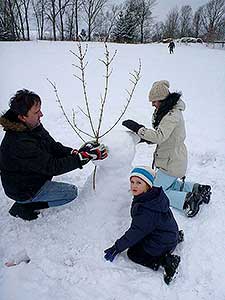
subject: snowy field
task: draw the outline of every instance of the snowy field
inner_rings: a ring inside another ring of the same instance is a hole
[[[185,232],[185,240],[174,252],[182,257],[178,275],[174,282],[168,287],[163,280],[162,269],[157,272],[135,264],[128,260],[125,252],[117,256],[113,263],[104,260],[103,251],[114,243],[130,225],[129,211],[131,200],[128,179],[130,169],[137,164],[150,164],[154,147],[146,144],[136,144],[135,140],[120,123],[102,140],[110,149],[110,156],[97,167],[97,191],[92,191],[92,180],[93,164],[89,163],[81,170],[76,170],[58,177],[54,180],[76,184],[80,190],[79,197],[69,205],[43,211],[37,221],[27,222],[12,217],[7,213],[13,201],[6,197],[0,184],[0,300],[7,300],[141,300],[212,300],[225,300],[225,258],[224,254],[225,236],[224,216],[225,210],[225,187],[224,183],[225,161],[225,52],[200,45],[187,46],[183,45],[177,46],[173,55],[168,54],[167,45],[130,45],[108,44],[111,55],[117,48],[117,54],[112,64],[113,72],[110,78],[109,96],[103,122],[103,131],[108,129],[118,117],[126,102],[126,94],[125,89],[129,88],[129,73],[138,67],[139,57],[142,65],[141,78],[131,103],[123,119],[131,118],[150,128],[153,109],[148,101],[148,91],[154,81],[164,79],[170,80],[171,91],[182,91],[187,108],[183,115],[186,121],[187,136],[186,143],[189,151],[188,180],[212,185],[213,192],[211,202],[203,206],[196,217],[189,219],[177,210],[173,211],[179,225]],[[58,92],[68,115],[72,117],[72,109],[76,110],[80,128],[88,130],[87,120],[82,117],[78,106],[84,107],[81,82],[72,75],[78,74],[78,70],[72,66],[78,63],[69,50],[77,52],[76,43],[68,42],[0,42],[0,112],[7,110],[10,97],[19,89],[26,88],[32,90],[41,96],[43,116],[42,123],[55,139],[71,147],[78,148],[82,143],[66,121],[58,104],[52,87],[46,78],[57,84]],[[88,64],[86,71],[90,104],[95,122],[99,111],[100,95],[104,90],[103,64],[98,60],[104,58],[104,45],[100,43],[89,43],[87,56]],[[31,260],[29,264],[23,263],[11,268],[5,266],[5,261],[18,259],[26,254]],[[0,141],[5,133],[0,129]]]

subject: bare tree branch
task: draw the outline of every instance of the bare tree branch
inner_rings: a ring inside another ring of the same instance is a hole
[[[98,118],[99,122],[98,127],[96,133],[97,141],[98,139],[100,134],[100,130],[103,118],[104,110],[105,105],[107,97],[109,83],[109,79],[110,75],[111,74],[109,69],[112,62],[116,54],[116,50],[115,52],[111,59],[110,58],[110,54],[108,50],[107,44],[106,43],[104,44],[105,48],[105,60],[100,60],[105,66],[106,70],[105,71],[105,84],[104,95],[105,96],[101,97],[101,105],[99,119]]]
[[[101,138],[110,132],[119,122],[125,113],[127,109],[129,104],[130,104],[132,98],[138,82],[140,78],[141,66],[141,62],[139,59],[139,65],[138,70],[134,70],[134,72],[130,75],[135,78],[134,79],[133,81],[131,80],[133,86],[132,86],[131,90],[126,90],[128,94],[127,102],[119,117],[116,121],[105,133],[98,137]]]
[[[88,46],[87,44],[83,53],[82,47],[80,41],[77,46],[78,47],[79,55],[76,55],[74,52],[70,51],[70,52],[78,58],[80,64],[81,78],[83,89],[84,97],[87,113],[91,128],[93,134],[95,138],[97,138],[96,133],[94,129],[93,121],[92,118],[89,106],[86,83],[85,78],[85,68],[87,65],[87,64],[84,60],[87,53]]]
[[[88,116],[80,106],[78,106],[78,107],[84,115],[88,118]]]
[[[75,132],[84,143],[85,141],[79,133],[74,125],[72,124],[65,111],[59,96],[58,93],[57,89],[56,84],[51,81],[47,78],[48,81],[52,86],[54,90],[56,97],[57,100],[56,101],[58,102],[61,109],[67,121]]]
[[[77,126],[75,118],[75,113],[73,109],[73,122],[74,126],[77,130],[85,135],[86,135],[91,138],[93,139],[96,138],[92,136],[88,133],[84,131]]]

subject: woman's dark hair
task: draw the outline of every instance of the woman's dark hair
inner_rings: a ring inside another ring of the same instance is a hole
[[[153,126],[154,129],[158,129],[157,128],[162,119],[177,103],[181,96],[181,93],[171,93],[162,101],[161,101],[159,109],[158,109],[154,115]]]
[[[41,103],[41,100],[39,96],[33,92],[26,89],[22,89],[24,90],[18,90],[15,95],[11,98],[9,103],[10,109],[15,115],[27,115],[28,112],[34,104]]]

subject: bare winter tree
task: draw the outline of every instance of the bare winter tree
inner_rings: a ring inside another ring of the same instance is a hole
[[[29,12],[31,0],[22,0],[21,3],[23,11],[24,19],[25,26],[26,30],[26,35],[27,35],[26,39],[29,40],[30,40],[30,33],[29,16]]]
[[[195,13],[193,19],[192,28],[193,36],[196,37],[196,38],[200,36],[202,25],[202,7],[200,7]]]
[[[65,11],[66,8],[70,1],[71,0],[47,0],[46,7],[45,12],[46,10],[46,14],[52,26],[53,38],[56,42],[57,38],[57,28],[60,33],[61,37],[61,40],[64,40],[64,25],[63,18]]]
[[[70,6],[70,0],[58,0],[59,6],[59,26],[58,26],[61,37],[62,42],[64,39],[64,17],[65,11],[67,6]]]
[[[16,16],[15,20],[17,21],[16,24],[18,29],[20,33],[21,36],[22,34],[22,39],[24,40],[26,39],[25,35],[25,31],[23,18],[22,5],[20,1],[21,0],[14,0],[15,4],[15,7],[14,16]]]
[[[191,36],[192,34],[192,28],[193,16],[192,9],[190,5],[185,5],[181,7],[179,20],[180,22],[180,37],[184,37]]]
[[[145,28],[149,27],[151,22],[153,21],[152,16],[152,10],[153,8],[156,4],[156,0],[136,0],[137,2],[137,16],[139,20],[139,24],[140,32],[139,34],[140,38],[140,42],[142,43],[144,42],[144,38]]]
[[[1,14],[2,12],[1,22],[2,26],[9,29],[10,27],[11,35],[13,36],[17,39],[30,40],[30,35],[29,16],[28,11],[29,13],[30,0],[6,0],[1,2],[1,9],[2,7]]]
[[[38,36],[41,41],[44,37],[45,21],[45,7],[47,3],[47,0],[32,0],[32,5],[35,18],[38,32]]]
[[[204,29],[206,33],[206,40],[209,41],[214,41],[215,39],[219,38],[219,34],[221,31],[221,27],[223,32],[225,31],[225,0],[212,0],[207,3],[207,4],[203,6],[202,11],[202,22]]]
[[[83,18],[88,27],[87,32],[88,30],[87,36],[87,40],[90,41],[91,39],[91,35],[93,31],[95,22],[97,17],[106,4],[108,0],[83,0],[83,9],[84,11]]]
[[[98,40],[100,40],[106,42],[108,41],[116,23],[116,21],[121,9],[121,5],[113,5],[112,7],[105,11],[106,10],[102,10],[99,14],[97,18],[95,23],[95,27],[94,31],[97,36],[98,36]]]
[[[164,31],[164,25],[162,21],[155,23],[153,27],[152,38],[152,40],[153,42],[160,41],[163,39]]]
[[[0,0],[0,40],[14,40],[18,37],[16,24],[15,23],[14,14],[13,10],[15,9],[11,6],[11,2],[9,1]]]
[[[168,37],[174,38],[178,37],[179,33],[179,12],[177,7],[176,7],[172,9],[171,9],[168,14],[165,22],[164,23],[164,38],[170,38]]]
[[[98,60],[103,64],[105,68],[104,81],[104,92],[100,95],[99,108],[99,113],[97,117],[97,122],[95,122],[93,114],[91,110],[90,105],[87,89],[87,84],[85,71],[88,63],[86,59],[87,51],[87,44],[85,49],[82,48],[81,43],[78,43],[78,54],[72,51],[71,52],[75,57],[78,61],[78,65],[74,65],[79,71],[80,75],[73,75],[81,82],[83,90],[84,100],[84,108],[79,108],[81,112],[89,124],[90,130],[91,131],[87,131],[80,128],[76,119],[75,113],[73,113],[73,117],[72,122],[67,115],[64,109],[61,101],[59,97],[57,89],[55,84],[49,81],[53,87],[56,95],[57,100],[61,108],[66,119],[75,132],[81,140],[85,142],[86,138],[95,140],[98,143],[101,138],[109,133],[119,122],[125,113],[130,103],[132,98],[138,82],[140,78],[141,67],[141,63],[140,61],[138,70],[134,70],[133,73],[130,73],[130,77],[131,87],[127,90],[127,101],[123,109],[120,113],[117,119],[109,128],[103,131],[102,127],[104,116],[105,109],[107,105],[107,99],[109,88],[109,80],[112,73],[111,66],[116,54],[116,50],[112,56],[111,56],[106,43],[105,44],[105,58]],[[95,168],[93,178],[93,187],[95,190],[95,186],[96,166]]]
[[[56,42],[57,39],[57,35],[56,24],[56,18],[58,13],[59,13],[57,5],[57,1],[55,0],[48,0],[46,3],[46,9],[45,9],[47,17],[50,22],[52,26],[53,38]]]
[[[79,27],[78,18],[79,12],[81,8],[82,4],[82,0],[70,0],[70,2],[68,6],[66,8],[65,14],[65,18],[66,36],[68,40],[74,40],[78,41],[79,39]]]

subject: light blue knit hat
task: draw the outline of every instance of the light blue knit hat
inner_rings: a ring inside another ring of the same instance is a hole
[[[140,178],[145,181],[148,185],[152,187],[156,174],[154,170],[151,168],[147,166],[137,166],[132,170],[130,174],[130,178],[134,176],[136,176]]]

